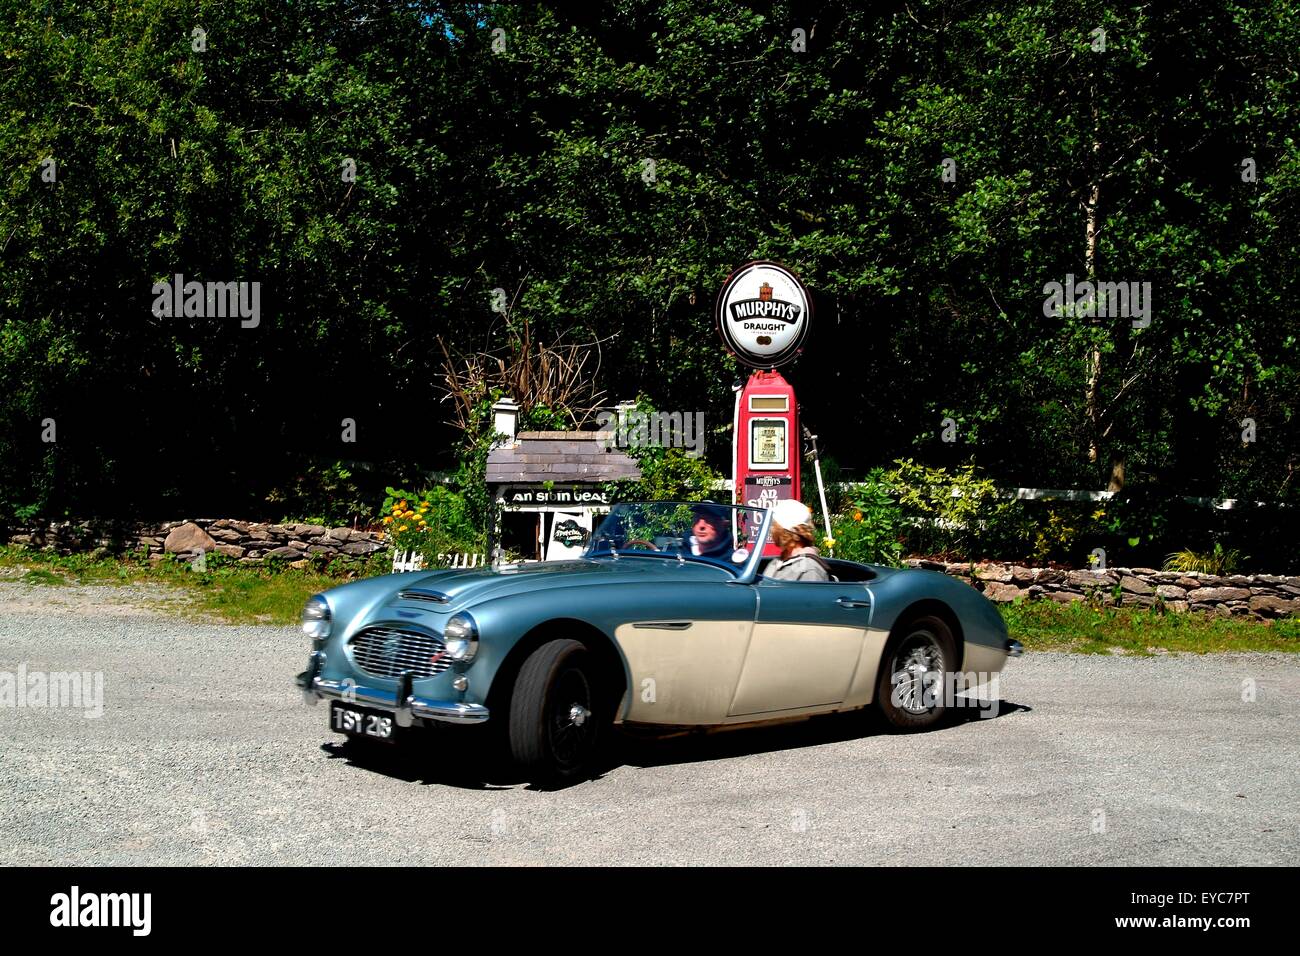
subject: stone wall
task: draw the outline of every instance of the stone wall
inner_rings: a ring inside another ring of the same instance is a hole
[[[1151,607],[1161,604],[1175,612],[1195,611],[1259,619],[1267,619],[1300,615],[1300,576],[1256,575],[1217,576],[1202,574],[1159,571],[1147,568],[1112,568],[1100,572],[1027,567],[1013,564],[946,563],[912,559],[905,565],[940,571],[970,582],[996,603],[1008,603],[1018,598],[1055,600],[1063,603],[1091,599],[1105,606]]]
[[[1256,575],[1219,576],[1158,571],[1146,568],[1114,568],[1101,571],[1080,571],[994,563],[974,564],[908,559],[905,565],[940,571],[969,582],[998,604],[1021,598],[1068,602],[1091,599],[1105,606],[1165,607],[1176,612],[1205,612],[1261,620],[1300,615],[1300,576]],[[184,556],[217,552],[243,563],[258,563],[266,559],[283,560],[297,566],[338,557],[361,559],[388,548],[377,533],[305,524],[271,524],[224,519],[198,519],[157,523],[56,522],[14,531],[7,539],[12,543],[64,553],[91,552],[114,554],[147,552],[150,559],[159,560],[168,553]]]
[[[387,547],[377,533],[297,523],[271,524],[224,519],[199,519],[154,523],[98,523],[56,522],[16,531],[8,536],[11,543],[53,550],[60,553],[93,552],[116,554],[146,552],[151,559],[158,560],[168,553],[190,557],[200,552],[219,553],[243,563],[258,563],[268,558],[293,563],[337,557],[364,558]]]

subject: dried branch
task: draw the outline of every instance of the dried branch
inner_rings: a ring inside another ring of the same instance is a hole
[[[439,371],[441,382],[436,386],[441,393],[440,401],[451,403],[449,423],[464,431],[469,428],[475,406],[486,396],[498,389],[518,402],[525,411],[542,406],[566,413],[574,428],[582,428],[594,418],[605,401],[606,393],[596,386],[602,358],[602,344],[612,340],[613,336],[575,343],[557,342],[551,345],[533,341],[531,326],[526,321],[521,324],[519,334],[510,336],[507,348],[493,352],[454,353],[441,336],[436,339],[442,358]],[[594,369],[589,367],[594,355]]]

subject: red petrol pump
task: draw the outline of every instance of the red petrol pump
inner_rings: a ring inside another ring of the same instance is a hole
[[[772,508],[779,500],[800,498],[800,432],[797,401],[792,387],[777,370],[752,372],[747,384],[737,393],[733,447],[733,472],[736,503],[753,507]],[[775,553],[776,547],[769,545],[768,552]]]
[[[811,319],[811,298],[800,280],[782,265],[764,260],[747,263],[729,276],[718,295],[716,317],[723,340],[741,362],[754,368],[747,383],[737,392],[733,434],[733,493],[735,503],[768,509],[781,500],[800,498],[801,434],[797,399],[790,383],[775,369],[797,358]],[[769,543],[764,553],[777,554],[775,546]]]

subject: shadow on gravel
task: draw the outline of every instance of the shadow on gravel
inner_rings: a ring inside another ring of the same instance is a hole
[[[411,783],[432,784],[479,790],[507,789],[525,782],[500,756],[501,750],[495,735],[488,733],[486,728],[446,728],[409,733],[395,743],[384,743],[358,738],[341,738],[322,744],[321,750],[332,758],[344,760],[351,766]]]
[[[636,736],[624,734],[620,765],[651,767],[725,759],[816,746],[885,735],[910,736],[896,733],[871,707],[864,711],[820,716],[796,722],[708,732],[689,732],[674,736]],[[1028,706],[1001,701],[995,715],[983,718],[975,707],[949,710],[947,717],[934,728],[913,733],[942,733],[964,724],[988,722],[1016,712],[1030,712]]]
[[[659,735],[620,731],[613,734],[605,757],[588,780],[598,779],[618,767],[648,768],[728,759],[842,742],[894,733],[872,708],[861,712],[820,716],[789,723],[706,732],[691,731]],[[323,752],[360,770],[423,785],[440,785],[476,790],[509,789],[528,782],[504,759],[504,743],[486,727],[437,729],[410,735],[396,745],[358,739],[330,741],[321,746]],[[951,709],[943,722],[922,734],[944,733],[962,725],[984,723],[1019,712],[1032,712],[1029,706],[1001,701],[995,715],[984,718],[976,707]],[[529,785],[529,789],[551,789]]]

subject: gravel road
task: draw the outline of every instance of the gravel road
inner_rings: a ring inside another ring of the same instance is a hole
[[[888,735],[873,723],[835,717],[777,728],[654,741],[621,741],[604,776],[558,792],[537,791],[487,770],[454,745],[355,753],[326,729],[327,707],[306,707],[290,684],[304,664],[308,641],[296,629],[196,623],[150,609],[158,595],[126,588],[50,588],[0,583],[0,673],[84,671],[103,673],[102,716],[86,717],[83,709],[0,706],[0,859],[11,864],[959,864],[1282,865],[1300,858],[1300,655],[1097,657],[1042,653],[1010,662],[1002,683],[1000,714],[913,736]]]

